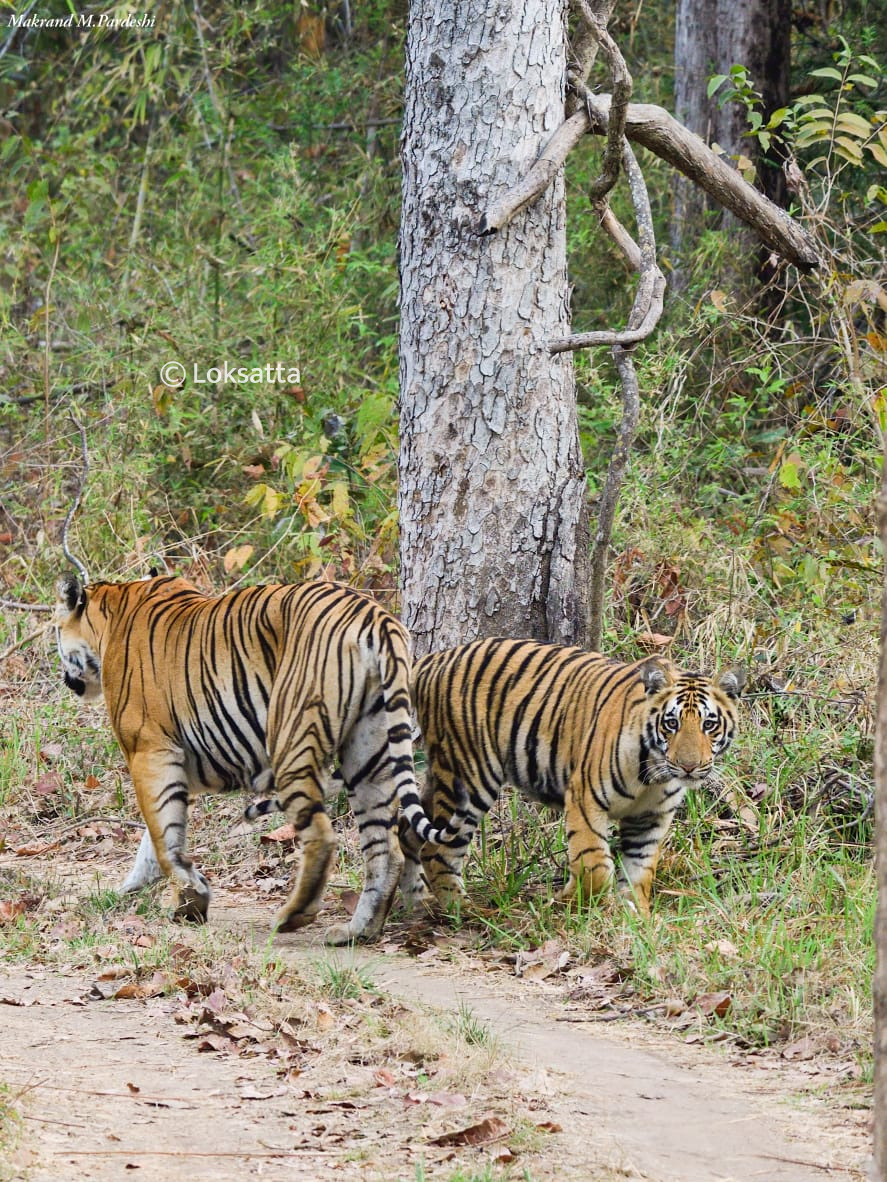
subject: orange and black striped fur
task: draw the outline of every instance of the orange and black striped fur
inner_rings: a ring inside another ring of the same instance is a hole
[[[103,692],[113,729],[126,758],[147,830],[124,890],[132,890],[165,876],[173,881],[178,917],[203,922],[211,899],[209,885],[184,852],[189,799],[195,794],[274,786],[279,806],[301,836],[302,858],[298,881],[276,920],[279,930],[293,930],[310,922],[319,909],[337,842],[324,803],[331,765],[337,761],[358,824],[365,865],[365,886],[351,921],[327,932],[328,943],[378,938],[400,877],[403,860],[398,833],[399,807],[421,840],[447,841],[448,830],[433,831],[421,807],[413,768],[409,684],[411,658],[407,632],[389,612],[352,588],[325,582],[245,588],[213,599],[182,579],[163,577],[121,584],[99,583],[83,587],[75,577],[60,580],[57,609],[58,645],[67,686],[86,699]]]
[[[689,786],[705,778],[733,738],[744,673],[731,670],[716,682],[700,674],[680,672],[671,662],[651,659],[626,664],[578,649],[519,640],[487,639],[423,657],[413,667],[413,700],[429,766],[422,803],[435,822],[465,810],[464,793],[467,789],[469,816],[452,846],[424,845],[402,827],[405,851],[404,894],[419,897],[424,889],[422,870],[438,900],[446,902],[463,891],[462,864],[472,832],[507,782],[531,799],[564,810],[570,877],[560,896],[566,900],[603,892],[617,876],[608,834],[612,822],[619,829],[619,887],[647,915],[652,883],[662,843]]]

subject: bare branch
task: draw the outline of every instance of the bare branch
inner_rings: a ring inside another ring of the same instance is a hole
[[[822,261],[814,241],[787,213],[748,183],[725,158],[714,153],[702,139],[687,129],[662,108],[651,104],[629,104],[626,120],[626,136],[634,143],[641,144],[692,180],[715,200],[752,228],[764,244],[801,270],[808,271],[818,267]],[[590,130],[599,135],[605,128],[604,117],[609,108],[610,96],[585,94],[595,125]]]
[[[628,347],[637,344],[651,334],[662,314],[666,282],[657,264],[652,212],[643,174],[629,145],[623,140],[622,162],[628,183],[638,229],[639,245],[636,246],[628,234],[613,217],[602,219],[602,225],[611,233],[619,226],[619,232],[615,239],[627,256],[635,260],[639,275],[638,287],[626,330],[621,331],[606,330],[575,335],[550,343],[550,352],[554,354],[604,344]]]
[[[618,178],[623,148],[626,114],[632,91],[633,82],[622,54],[607,30],[608,5],[597,2],[605,10],[604,14],[592,10],[589,0],[576,0],[587,25],[592,31],[607,60],[612,82],[613,91],[608,128],[600,175],[592,181],[589,192],[590,200],[594,202],[607,194],[614,186]]]
[[[89,580],[88,571],[84,564],[69,551],[67,539],[69,527],[74,514],[79,506],[88,475],[89,467],[86,433],[83,424],[72,415],[69,415],[70,420],[79,431],[81,443],[81,452],[83,467],[81,477],[74,500],[69,509],[62,528],[62,547],[64,555],[78,571],[82,577],[85,585]]]
[[[606,201],[594,202],[595,209],[598,214],[601,227],[606,231],[623,253],[631,268],[635,270],[640,270],[641,264],[641,256],[639,248],[631,236],[618,220]]]
[[[812,238],[785,212],[746,182],[728,162],[715,154],[701,138],[688,131],[664,109],[652,104],[631,104],[627,107],[625,133],[630,142],[641,144],[697,183],[718,202],[756,232],[764,244],[801,270],[808,271],[820,266],[820,256]],[[551,182],[572,148],[579,142],[586,131],[602,135],[607,127],[604,117],[609,105],[609,95],[592,96],[577,77],[571,75],[571,83],[591,107],[591,111],[581,107],[555,132],[529,173],[515,187],[496,199],[481,219],[482,232],[491,233],[502,229],[522,209],[533,201]]]
[[[597,57],[599,41],[594,28],[587,20],[583,20],[570,44],[570,71],[583,82],[586,82]],[[604,26],[606,27],[615,4],[615,0],[596,0]],[[568,94],[565,106],[566,115],[571,116],[581,107],[581,100],[574,91]],[[580,5],[583,0],[577,0]]]
[[[18,601],[4,599],[0,599],[0,608],[14,610],[19,610],[35,612],[49,612],[53,610],[52,606],[44,604],[29,603]],[[13,649],[19,646],[15,645]],[[2,656],[6,656],[5,652]],[[6,652],[14,650],[11,649]]]
[[[522,210],[548,188],[570,152],[589,130],[589,116],[585,110],[580,110],[558,128],[524,178],[489,206],[478,224],[477,232],[481,234],[491,234],[500,230]]]
[[[640,400],[636,372],[630,355],[623,347],[615,346],[612,351],[619,375],[623,394],[623,411],[618,438],[611,458],[598,512],[598,524],[592,547],[589,594],[589,644],[592,650],[600,650],[603,628],[604,589],[607,557],[614,518],[620,490],[639,418]]]

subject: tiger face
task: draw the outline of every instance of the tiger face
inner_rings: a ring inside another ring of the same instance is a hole
[[[64,685],[86,701],[97,699],[102,693],[101,674],[101,661],[97,648],[97,641],[84,616],[87,599],[85,590],[74,576],[61,578],[57,586],[58,597],[55,609],[57,648],[62,666]]]
[[[716,682],[699,673],[681,673],[674,679],[657,663],[651,662],[641,668],[641,679],[647,691],[648,716],[642,732],[641,755],[641,775],[643,782],[650,784],[676,780],[702,781],[711,773],[715,759],[729,748],[737,726],[737,702],[746,678],[740,670],[725,672]]]

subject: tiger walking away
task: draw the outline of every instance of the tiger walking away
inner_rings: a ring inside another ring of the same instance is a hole
[[[438,901],[446,905],[464,893],[462,866],[473,831],[507,782],[531,799],[564,811],[570,878],[560,894],[563,901],[600,894],[614,882],[641,914],[649,915],[652,883],[663,842],[690,785],[704,780],[731,743],[737,726],[737,703],[746,677],[740,669],[726,672],[716,681],[698,673],[683,672],[668,660],[648,659],[627,664],[579,649],[519,640],[485,639],[420,658],[413,668],[413,700],[428,762],[422,805],[437,824],[455,812],[464,815],[460,833],[452,845],[423,844],[402,825],[405,854],[404,894],[420,900],[425,890],[422,871]],[[618,871],[610,843],[611,823],[618,827],[620,860]]]
[[[217,597],[206,596],[182,578],[156,577],[134,582],[84,584],[72,575],[59,580],[56,613],[58,645],[66,685],[85,700],[104,694],[112,728],[127,761],[146,831],[123,891],[133,891],[165,876],[173,883],[177,918],[205,922],[211,895],[209,883],[185,853],[189,801],[197,794],[275,787],[276,804],[299,833],[302,855],[297,881],[275,922],[280,931],[295,930],[311,922],[319,910],[338,840],[324,806],[330,768],[337,760],[358,827],[365,868],[363,890],[351,920],[326,932],[328,944],[373,940],[379,937],[400,877],[403,858],[398,832],[399,810],[419,840],[445,844],[454,835],[453,825],[433,830],[422,808],[414,775],[409,681],[411,660],[408,634],[390,613],[361,592],[330,582],[248,587]]]

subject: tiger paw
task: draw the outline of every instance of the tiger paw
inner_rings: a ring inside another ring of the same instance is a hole
[[[289,914],[283,913],[279,914],[274,925],[275,931],[282,933],[290,932],[298,930],[309,925],[315,920],[315,913],[308,914],[301,912],[294,912]]]
[[[197,889],[188,887],[180,890],[173,912],[174,921],[183,923],[205,924],[207,920],[209,901],[209,893],[200,893]]]

